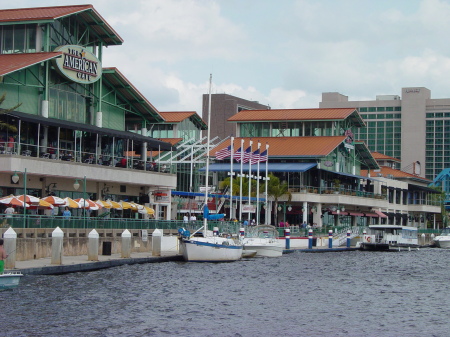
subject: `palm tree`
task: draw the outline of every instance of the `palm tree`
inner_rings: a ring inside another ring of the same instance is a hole
[[[280,183],[280,179],[271,173],[270,172],[269,177],[270,178],[267,191],[268,191],[268,196],[273,198],[274,202],[274,212],[271,213],[274,214],[274,223],[278,225],[278,216],[279,218],[278,209],[278,200],[283,196],[287,196],[289,203],[292,199],[292,195],[288,188],[288,184],[284,181],[285,182]]]
[[[4,122],[0,120],[0,130],[7,130],[13,132],[17,132],[17,127],[8,123]],[[19,104],[11,108],[7,109],[2,109],[0,108],[0,114],[2,114],[7,113],[16,109],[22,104],[20,102]],[[0,107],[2,104],[6,98],[6,94],[3,94],[0,98]]]

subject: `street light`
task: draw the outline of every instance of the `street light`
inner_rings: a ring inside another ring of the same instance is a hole
[[[15,171],[13,177],[12,175],[11,179],[14,184],[17,184],[19,181],[19,177],[17,173],[17,172],[22,173],[23,173],[24,179],[24,191],[23,196],[24,194],[23,203],[23,210],[24,208],[23,215],[23,228],[26,228],[26,194],[27,186],[26,188],[27,178],[27,171],[25,167],[24,172],[16,171]]]
[[[83,225],[85,229],[86,227],[86,188],[86,176],[84,176],[83,183],[83,204],[84,202],[83,209]],[[78,179],[76,179],[74,184],[73,185],[74,189],[77,190],[79,189],[80,185],[80,184],[78,181]]]
[[[286,207],[289,212],[292,210],[292,206],[290,204],[286,204],[286,202],[283,203],[284,220],[284,225],[286,222]],[[280,205],[277,207],[278,211],[281,211],[282,209],[281,205]]]

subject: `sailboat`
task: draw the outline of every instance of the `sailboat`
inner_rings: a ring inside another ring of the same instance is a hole
[[[208,220],[217,220],[225,215],[210,214],[208,207],[208,193],[209,189],[208,182],[209,171],[210,133],[210,129],[208,126],[207,137],[206,164],[206,173],[205,198],[203,212],[203,227],[191,234],[188,230],[181,228],[179,230],[180,247],[185,261],[196,262],[229,262],[238,260],[242,258],[243,245],[239,242],[236,242],[231,238],[227,236],[220,236],[216,227],[213,231],[208,230]],[[211,93],[212,75],[210,75],[208,115],[208,125],[210,125],[211,107]],[[202,231],[199,237],[200,231]]]

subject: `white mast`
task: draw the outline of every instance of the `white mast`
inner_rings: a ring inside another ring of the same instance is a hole
[[[209,89],[208,115],[208,121],[207,138],[206,159],[206,166],[205,197],[205,207],[207,207],[208,203],[208,192],[209,188],[208,184],[209,172],[209,163],[210,141],[210,130],[211,102],[212,78],[212,74],[210,74]],[[203,236],[206,237],[207,229],[207,219],[205,218],[203,219],[204,223],[204,227]]]

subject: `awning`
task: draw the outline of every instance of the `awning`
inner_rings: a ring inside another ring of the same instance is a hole
[[[81,131],[95,133],[101,135],[106,135],[135,141],[139,143],[147,142],[148,146],[148,150],[161,150],[165,151],[176,150],[176,147],[168,143],[160,141],[150,137],[143,136],[139,134],[127,131],[122,131],[106,128],[102,128],[92,125],[79,123],[63,120],[52,118],[47,118],[40,116],[16,111],[12,111],[5,114],[24,121],[68,129]]]
[[[193,192],[175,191],[171,191],[171,194],[174,196],[197,197],[195,196],[204,197],[205,197],[205,193],[197,192]],[[220,198],[224,197],[226,199],[230,199],[230,196],[216,193],[210,193],[209,192],[208,197],[216,198]],[[233,196],[232,199],[235,200],[240,200],[240,196]],[[248,201],[248,197],[244,196],[242,196],[242,200],[244,201]],[[258,199],[255,197],[251,197],[250,199],[251,201],[255,201]],[[265,198],[259,198],[259,201],[264,202],[265,202]]]
[[[375,213],[365,213],[363,214],[367,217],[379,217],[379,215]]]
[[[383,212],[376,210],[373,211],[380,217],[383,218],[388,218]]]
[[[304,172],[316,166],[318,163],[268,163],[268,172]],[[231,172],[231,167],[230,163],[215,163],[208,166],[211,172]],[[233,172],[240,172],[241,167],[241,163],[233,163]],[[260,172],[264,172],[266,169],[266,163],[260,163]],[[243,171],[248,173],[249,167],[248,163],[243,165]],[[256,173],[258,165],[254,164],[255,165],[251,165],[251,171]],[[201,171],[206,171],[206,166],[198,170]]]
[[[348,212],[348,215],[355,216],[364,216],[364,213],[356,212]]]
[[[328,172],[333,173],[339,175],[346,176],[358,179],[371,180],[376,181],[380,181],[380,180],[372,178],[372,177],[363,176],[355,175],[347,173],[332,171],[321,169],[325,172]]]

